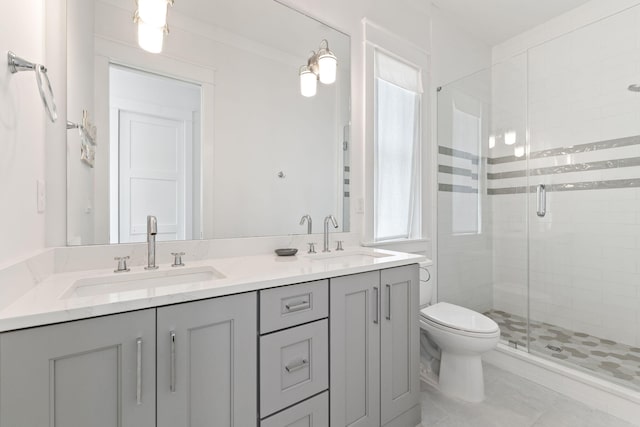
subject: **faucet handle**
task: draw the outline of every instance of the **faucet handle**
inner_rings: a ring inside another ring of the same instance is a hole
[[[343,246],[343,241],[341,240],[336,241],[337,244],[336,251],[344,251]]]
[[[123,257],[114,257],[114,261],[118,261],[118,265],[116,270],[113,271],[116,273],[125,272],[129,272],[130,270],[127,265],[127,262],[130,258],[130,256],[125,256]]]
[[[185,265],[182,261],[182,256],[186,255],[185,254],[185,252],[177,252],[175,253],[171,253],[174,257],[174,262],[172,265],[172,267],[181,267]]]
[[[315,254],[316,252],[315,248],[315,244],[314,242],[310,242],[309,244],[308,242],[309,248],[308,253],[311,254]]]

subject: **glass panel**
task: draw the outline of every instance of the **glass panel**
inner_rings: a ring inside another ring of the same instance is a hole
[[[635,7],[529,50],[530,190],[529,194],[530,248],[530,275],[531,351],[588,371],[630,387],[640,387],[640,292],[640,116],[640,94],[628,91],[628,85],[640,83],[639,29],[637,22],[640,7]],[[546,211],[538,207],[537,188],[540,184],[546,188]]]
[[[489,156],[487,170],[488,191],[492,214],[493,284],[493,309],[488,313],[500,326],[502,339],[511,346],[525,350],[528,346],[527,324],[528,320],[528,271],[526,174],[527,164],[525,152],[527,129],[527,56],[523,54],[495,65],[492,69],[492,125],[489,143]]]

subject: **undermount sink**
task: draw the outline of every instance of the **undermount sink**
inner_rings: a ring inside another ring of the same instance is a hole
[[[223,274],[213,268],[205,267],[184,268],[171,270],[161,270],[137,273],[124,273],[98,277],[86,278],[77,280],[61,298],[84,297],[126,292],[139,290],[154,289],[170,286],[180,285],[203,282],[224,278]]]
[[[319,255],[309,255],[309,260],[314,261],[328,263],[369,263],[373,262],[377,259],[384,258],[392,255],[378,252],[356,251],[336,251],[336,252],[317,254]]]

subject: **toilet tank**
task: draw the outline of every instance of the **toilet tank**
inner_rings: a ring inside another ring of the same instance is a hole
[[[420,277],[420,306],[424,307],[432,304],[433,300],[435,284],[435,278],[433,274],[433,270],[432,261],[420,263],[419,267]]]

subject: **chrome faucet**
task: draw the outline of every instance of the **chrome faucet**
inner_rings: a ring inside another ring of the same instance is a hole
[[[156,250],[157,219],[155,216],[149,215],[147,218],[147,234],[148,256],[148,265],[144,268],[147,270],[154,270],[158,268],[156,265],[156,258],[155,254]]]
[[[331,252],[329,248],[329,222],[331,221],[334,228],[338,228],[338,224],[335,217],[332,215],[330,215],[324,218],[324,243],[323,252]]]
[[[299,225],[303,226],[306,220],[307,223],[307,234],[312,234],[312,219],[310,215],[309,214],[305,214],[301,219]]]

